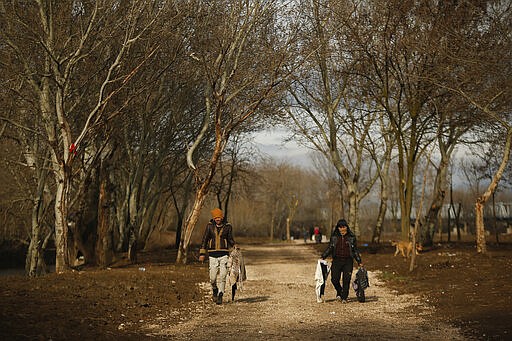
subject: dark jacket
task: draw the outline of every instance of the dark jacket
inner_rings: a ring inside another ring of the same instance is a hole
[[[322,259],[326,258],[330,255],[332,255],[333,259],[336,257],[336,250],[335,250],[339,236],[341,238],[341,234],[337,227],[333,231],[327,248],[322,255]],[[357,248],[357,243],[355,234],[349,229],[347,231],[348,241],[350,248],[350,256],[355,259],[358,264],[361,263],[361,259],[360,254]]]
[[[203,236],[200,250],[200,254],[206,254],[206,252],[214,252],[218,251],[225,252],[227,255],[229,252],[229,248],[233,247],[235,243],[233,237],[232,226],[228,223],[224,223],[219,227],[217,227],[215,221],[211,220],[207,225]]]

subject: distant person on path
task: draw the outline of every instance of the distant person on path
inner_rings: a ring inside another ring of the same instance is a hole
[[[322,254],[322,259],[324,259],[331,255],[333,260],[331,267],[331,281],[337,291],[337,295],[336,299],[343,303],[347,303],[352,272],[353,270],[353,260],[355,260],[361,268],[362,264],[361,257],[356,244],[356,236],[350,229],[347,222],[343,219],[340,219],[337,223],[335,228],[332,232],[328,247]],[[342,285],[340,285],[340,279],[342,276]]]
[[[321,243],[322,237],[322,235],[318,226],[315,226],[314,230],[315,242],[317,243]]]
[[[232,226],[224,220],[223,212],[218,208],[211,210],[212,218],[206,227],[203,236],[200,251],[199,261],[203,262],[207,252],[209,256],[209,273],[213,294],[213,299],[216,304],[222,304],[222,300],[225,290],[228,268],[229,248],[234,247],[235,243],[233,236]],[[217,283],[217,275],[219,275],[219,279]]]
[[[302,232],[303,234],[304,243],[308,243],[307,242],[309,238],[309,233],[308,229],[305,228],[304,227]]]

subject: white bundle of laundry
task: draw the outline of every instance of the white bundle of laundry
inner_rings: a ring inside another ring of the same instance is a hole
[[[325,290],[325,286],[328,275],[330,271],[330,263],[323,259],[319,259],[317,263],[315,274],[315,287],[317,302],[321,303],[325,302],[324,296]]]

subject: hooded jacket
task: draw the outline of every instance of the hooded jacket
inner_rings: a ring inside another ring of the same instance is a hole
[[[338,239],[342,236],[337,226],[333,231],[327,248],[322,255],[322,259],[326,258],[330,255],[332,255],[333,259],[336,258],[336,247]],[[347,232],[346,236],[348,236],[348,241],[350,252],[350,256],[359,264],[361,263],[361,259],[359,251],[358,251],[356,243],[357,243],[355,234],[347,226]]]

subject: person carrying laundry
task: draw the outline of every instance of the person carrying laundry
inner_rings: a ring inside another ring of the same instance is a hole
[[[337,223],[335,228],[332,232],[328,247],[323,253],[321,258],[324,259],[330,255],[332,256],[331,275],[331,281],[337,291],[337,295],[336,299],[346,304],[348,296],[353,267],[354,258],[361,268],[362,264],[361,257],[357,247],[355,234],[351,231],[346,220],[340,219]],[[342,276],[342,284],[339,283]]]
[[[229,249],[236,244],[233,237],[233,230],[231,225],[225,221],[223,211],[218,208],[211,210],[212,218],[206,227],[203,236],[200,251],[199,261],[204,261],[207,251],[209,258],[209,273],[213,294],[213,299],[218,305],[222,304],[222,299],[225,291],[226,279],[228,271],[228,267]],[[217,282],[217,276],[219,276],[219,280]]]

